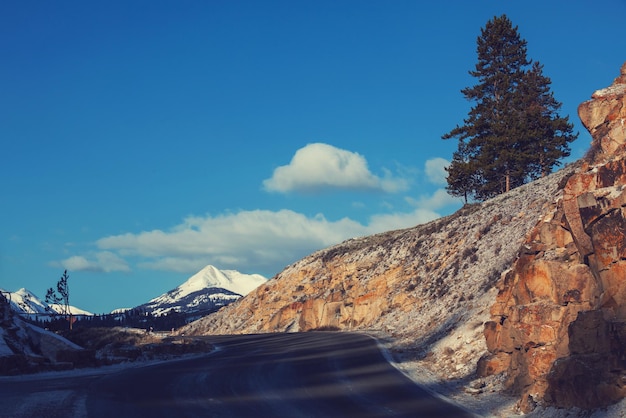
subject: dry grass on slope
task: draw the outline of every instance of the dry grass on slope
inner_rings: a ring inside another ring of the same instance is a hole
[[[94,351],[98,366],[130,361],[142,361],[160,359],[167,359],[189,354],[211,352],[212,346],[208,343],[196,340],[175,340],[163,333],[147,332],[141,329],[117,327],[110,328],[102,327],[94,328],[80,328],[64,332],[65,337],[86,349]]]

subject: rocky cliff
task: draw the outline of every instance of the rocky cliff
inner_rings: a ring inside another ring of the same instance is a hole
[[[626,396],[626,85],[626,63],[611,87],[594,92],[591,100],[579,105],[579,116],[593,138],[591,149],[581,167],[568,179],[560,200],[532,230],[511,270],[504,274],[495,303],[491,309],[492,320],[486,323],[485,334],[490,355],[481,360],[478,372],[486,375],[506,371],[508,388],[522,395],[520,404],[522,411],[530,411],[538,404],[587,409],[609,404]]]

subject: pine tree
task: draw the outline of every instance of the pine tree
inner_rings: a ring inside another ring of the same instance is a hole
[[[527,42],[520,37],[517,29],[506,16],[502,15],[487,22],[477,40],[478,63],[469,74],[478,79],[478,83],[461,91],[466,99],[474,103],[464,123],[441,137],[444,139],[458,138],[459,147],[448,170],[448,192],[456,196],[472,196],[480,201],[507,191],[551,170],[562,157],[569,155],[569,143],[577,137],[572,134],[572,125],[564,118],[559,118],[557,112],[561,105],[554,98],[549,89],[551,81],[542,75],[542,66],[529,60],[527,56]]]
[[[464,203],[468,203],[468,199],[478,187],[480,179],[473,167],[473,164],[467,153],[467,148],[464,143],[460,143],[459,149],[453,154],[453,158],[450,165],[445,169],[448,173],[448,185],[446,189],[452,196],[464,198]]]
[[[527,153],[532,160],[529,166],[529,176],[534,179],[549,174],[555,166],[560,165],[560,159],[570,155],[569,143],[576,139],[578,135],[573,133],[573,126],[569,122],[567,117],[559,117],[558,112],[562,105],[557,101],[550,90],[551,80],[543,75],[543,66],[538,62],[534,62],[530,70],[526,72],[520,95],[523,101],[521,105],[524,112],[522,127],[524,136],[528,145]]]

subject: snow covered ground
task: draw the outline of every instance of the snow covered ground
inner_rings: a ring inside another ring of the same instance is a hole
[[[0,327],[0,357],[8,356],[13,355],[13,352],[9,347],[6,342],[4,336],[5,338],[6,333],[4,329]]]
[[[521,416],[536,418],[626,418],[626,399],[607,408],[590,411],[586,411],[578,409],[538,408],[530,414],[521,414],[516,408],[519,397],[505,394],[502,387],[502,382],[498,376],[493,376],[473,381],[463,381],[452,383],[448,381],[444,381],[421,361],[413,359],[410,353],[393,353],[394,342],[380,336],[381,348],[387,352],[387,358],[393,365],[416,383],[465,408],[481,417],[499,418]]]

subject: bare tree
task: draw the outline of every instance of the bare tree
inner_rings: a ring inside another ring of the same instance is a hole
[[[70,309],[69,298],[69,285],[68,283],[69,275],[66,269],[56,286],[56,290],[52,287],[48,289],[45,298],[46,303],[58,305],[61,309],[61,314],[67,318],[69,323],[69,329],[72,330],[72,313]]]

